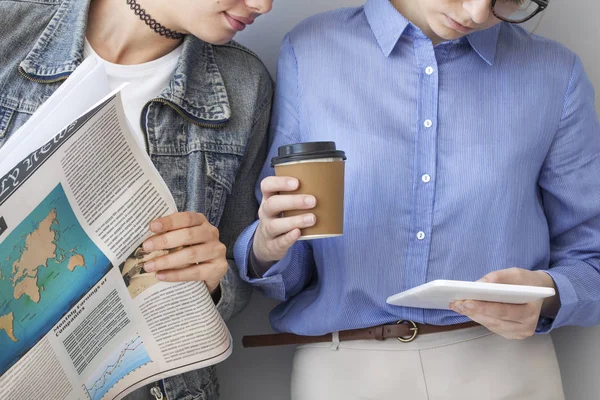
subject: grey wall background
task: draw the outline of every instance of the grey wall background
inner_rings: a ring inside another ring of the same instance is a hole
[[[234,353],[228,360],[218,366],[221,382],[222,400],[289,400],[289,384],[294,350],[292,346],[260,349],[242,349],[241,336],[248,334],[257,334],[271,332],[267,314],[276,304],[255,291],[249,306],[242,314],[231,321],[230,326],[234,339]],[[553,0],[542,20],[536,33],[559,41],[577,53],[582,59],[587,71],[595,86],[596,92],[600,94],[600,24],[598,20],[600,5],[597,0]],[[592,328],[563,328],[553,334],[561,367],[567,400],[594,400],[600,398],[600,341],[600,327]],[[235,39],[257,52],[274,76],[279,45],[286,32],[303,19],[313,14],[335,8],[361,5],[363,0],[276,0],[272,12],[260,19]],[[530,30],[539,21],[531,21]],[[596,108],[600,113],[600,102],[596,101]]]

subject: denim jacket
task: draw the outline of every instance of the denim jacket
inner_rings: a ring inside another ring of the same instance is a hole
[[[146,137],[147,151],[172,193],[179,210],[190,210],[203,213],[213,225],[219,227],[221,241],[227,246],[230,269],[221,283],[221,297],[217,306],[225,321],[241,310],[248,301],[250,290],[239,278],[233,259],[233,245],[240,232],[255,220],[258,207],[254,194],[254,187],[266,154],[267,132],[273,85],[267,71],[256,55],[235,42],[220,46],[211,45],[189,35],[184,39],[182,53],[172,79],[159,96],[146,104],[140,117],[141,128]],[[89,0],[0,0],[0,147],[60,85],[82,61]],[[169,399],[218,399],[218,384],[213,367],[166,379],[160,383]],[[153,398],[146,387],[132,394],[131,398]]]

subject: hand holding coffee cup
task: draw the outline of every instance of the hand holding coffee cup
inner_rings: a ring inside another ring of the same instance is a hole
[[[343,233],[344,161],[346,157],[343,151],[336,150],[334,142],[312,142],[283,146],[278,149],[278,156],[273,158],[272,165],[275,169],[276,176],[267,177],[261,183],[263,198],[259,211],[259,225],[254,237],[253,252],[255,258],[263,267],[267,267],[284,257],[289,248],[298,240],[315,239],[338,236]]]
[[[253,242],[253,250],[255,259],[262,266],[266,268],[275,262],[283,258],[289,249],[301,235],[301,229],[312,226],[316,223],[316,216],[309,211],[317,204],[314,196],[301,194],[288,194],[298,189],[300,183],[295,177],[271,176],[264,179],[261,183],[261,189],[263,197],[258,213],[260,221]],[[289,217],[280,217],[284,212],[292,210],[305,210],[302,214]]]

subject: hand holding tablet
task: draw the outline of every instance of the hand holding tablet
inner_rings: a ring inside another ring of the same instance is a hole
[[[436,280],[402,292],[398,293],[387,298],[387,304],[399,306],[432,309],[448,309],[451,302],[458,300],[475,300],[491,302],[514,304],[524,304],[556,295],[553,288],[533,286],[479,282],[472,282],[449,280]]]

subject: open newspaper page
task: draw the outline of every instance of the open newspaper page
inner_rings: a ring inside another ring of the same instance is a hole
[[[143,272],[142,263],[162,253],[144,253],[139,245],[151,235],[147,227],[151,220],[177,211],[172,197],[144,150],[140,148],[126,123],[119,93],[110,96],[74,122],[43,146],[25,158],[0,180],[0,350],[0,398],[5,399],[118,399],[137,388],[155,380],[222,361],[232,352],[230,334],[216,309],[204,283],[166,283],[157,281],[154,274]]]
[[[51,96],[44,102],[18,131],[13,134],[0,149],[0,177],[11,171],[13,167],[29,154],[43,145],[63,128],[95,105],[98,101],[111,93],[107,75],[103,64],[99,63],[97,57],[88,57]]]

